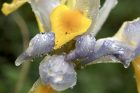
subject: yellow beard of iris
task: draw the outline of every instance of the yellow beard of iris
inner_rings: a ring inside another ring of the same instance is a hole
[[[52,89],[50,85],[45,85],[39,84],[39,85],[36,89],[35,87],[35,92],[32,93],[58,93],[56,91]]]
[[[89,19],[79,11],[78,10],[74,10],[70,9],[64,5],[61,5],[59,6],[55,9],[54,10],[51,15],[50,19],[51,19],[52,32],[56,33],[55,34],[55,49],[59,48],[63,45],[71,40],[77,36],[82,34],[85,33],[90,26],[91,24],[91,19]]]

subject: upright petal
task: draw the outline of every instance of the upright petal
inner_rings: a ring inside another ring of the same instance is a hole
[[[31,0],[27,1],[31,4],[33,10],[39,21],[40,21],[43,28],[48,31],[51,31],[50,16],[50,15],[55,8],[60,4],[60,1],[58,0]]]
[[[76,0],[61,0],[61,4],[68,6],[70,8],[74,8],[76,3]]]
[[[92,31],[95,25],[96,19],[97,21],[97,16],[99,15],[100,1],[101,0],[76,0],[76,6],[74,6],[84,14],[90,18],[92,19],[92,23],[89,29],[89,31]]]
[[[59,6],[55,9],[51,15],[51,18],[52,30],[55,34],[55,49],[59,48],[63,45],[76,37],[76,36],[81,35],[87,31],[91,24],[91,20],[85,16],[79,11],[74,9],[70,9],[70,8],[64,5],[61,5]]]
[[[91,18],[94,18],[92,19],[95,20],[97,15],[98,15],[99,11],[100,4],[100,0],[76,0],[76,6],[75,7],[79,10],[86,15]],[[93,21],[93,22],[94,22],[95,21]]]
[[[94,32],[94,35],[96,35],[100,30],[108,17],[112,9],[117,5],[118,1],[119,0],[105,0],[104,4],[103,5],[100,10],[96,20],[95,19],[95,23],[94,24],[96,25],[92,25],[91,29],[88,31]],[[97,0],[95,0],[95,1],[96,1]]]

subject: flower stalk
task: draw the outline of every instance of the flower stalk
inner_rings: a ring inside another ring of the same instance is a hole
[[[16,22],[20,29],[22,36],[23,41],[23,45],[24,51],[27,47],[29,42],[29,35],[28,31],[29,33],[28,28],[25,21],[24,20],[18,13],[15,13],[13,16],[14,21]],[[20,93],[20,92],[22,88],[25,83],[23,83],[27,80],[26,79],[29,69],[30,65],[29,61],[28,63],[25,63],[22,65],[20,73],[19,78],[15,87],[15,93]]]

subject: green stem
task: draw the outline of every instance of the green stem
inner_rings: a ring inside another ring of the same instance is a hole
[[[22,36],[24,49],[26,49],[28,45],[29,41],[29,34],[28,31],[29,33],[28,28],[26,24],[26,23],[22,17],[23,16],[21,16],[17,13],[15,13],[13,17],[15,22],[16,22],[20,29]],[[23,86],[26,79],[26,75],[27,76],[30,65],[30,64],[28,61],[26,64],[25,62],[22,66],[20,73],[19,80],[18,80],[15,88],[15,92],[13,93],[20,93],[21,90]]]

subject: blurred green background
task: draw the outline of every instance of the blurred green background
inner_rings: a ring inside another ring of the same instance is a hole
[[[38,29],[35,17],[29,4],[26,4],[20,8],[15,12],[8,16],[4,16],[0,11],[0,93],[15,93],[15,87],[19,78],[21,66],[20,67],[16,67],[14,63],[16,57],[24,50],[22,36],[20,28],[16,21],[18,21],[19,20],[15,18],[17,14],[25,20],[27,26],[29,31],[29,36],[30,40],[37,32],[38,34]],[[137,93],[135,79],[132,66],[131,66],[127,69],[124,68],[123,65],[119,64],[96,64],[77,71],[78,75],[78,79],[77,84],[73,89],[67,89],[69,90],[62,92],[65,93]],[[113,9],[110,15],[97,37],[97,38],[108,37],[106,36],[111,36],[117,31],[124,21],[128,20],[132,20],[138,17],[140,17],[140,0],[119,0],[119,2],[117,6]],[[30,89],[32,85],[37,79],[39,77],[38,70],[39,61],[35,61],[37,62],[31,63],[28,74],[24,83],[22,89],[20,93],[26,93]],[[2,7],[2,3],[5,2],[11,2],[11,0],[0,0],[0,8]],[[100,1],[103,3],[104,1],[105,0]]]

